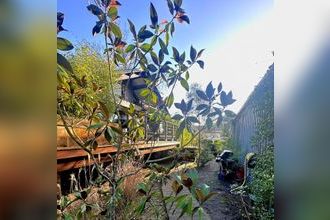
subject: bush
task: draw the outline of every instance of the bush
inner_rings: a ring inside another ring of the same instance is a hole
[[[202,140],[201,142],[201,146],[200,161],[200,165],[203,166],[208,162],[213,159],[214,159],[214,151],[212,149],[212,145],[213,147],[212,141],[208,140]]]
[[[255,211],[255,217],[258,219],[274,219],[274,146],[269,146],[264,152],[257,156],[257,162],[256,167],[252,170],[252,174],[253,178],[249,185],[250,192],[250,196],[254,203]]]
[[[218,153],[219,153],[223,151],[225,148],[225,142],[221,140],[215,140],[213,144],[213,149],[215,157]]]

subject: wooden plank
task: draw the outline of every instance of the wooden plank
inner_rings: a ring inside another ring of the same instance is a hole
[[[89,161],[85,160],[76,160],[78,161],[74,161],[59,163],[57,165],[57,172],[60,172],[68,170],[80,168],[85,166],[89,166],[95,163],[91,160]],[[111,160],[111,158],[107,157],[109,158],[101,158],[101,163],[108,162],[112,161]]]
[[[57,159],[66,159],[70,158],[87,156],[88,154],[87,152],[82,149],[70,149],[66,150],[62,149],[61,150],[57,150]],[[117,148],[113,146],[108,146],[104,147],[99,147],[95,150],[93,152],[95,155],[109,153],[113,153],[117,152]]]
[[[61,147],[63,148],[58,148],[57,153],[57,159],[65,159],[77,157],[83,157],[89,155],[84,150],[78,147],[73,148]],[[138,149],[153,148],[164,147],[168,146],[175,145],[175,146],[179,144],[179,142],[158,142],[160,143],[155,143],[153,147],[151,143],[147,144],[137,144]],[[117,152],[117,148],[113,146],[99,146],[94,152],[95,155],[102,154],[114,153]],[[133,149],[131,148],[125,148],[127,149],[122,149],[127,151]]]
[[[158,148],[152,148],[144,150],[141,150],[140,153],[142,155],[152,153],[164,151],[170,150],[175,148],[177,146],[175,145],[171,146]]]
[[[64,147],[57,150],[57,172],[88,166],[93,164],[93,161],[87,161],[87,154],[84,150],[77,148],[68,148]],[[140,144],[137,146],[139,150],[140,148],[139,154],[141,155],[170,150],[173,149],[179,145],[179,142],[159,142],[154,144],[148,143],[150,144]],[[99,146],[94,152],[95,155],[102,154],[114,153],[118,150],[113,146]],[[101,162],[110,162],[112,158],[101,156]],[[71,158],[78,158],[74,161],[64,161]],[[133,148],[127,148],[124,150],[128,150]],[[86,159],[77,159],[83,157]]]

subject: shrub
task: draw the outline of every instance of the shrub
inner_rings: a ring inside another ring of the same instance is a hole
[[[203,166],[208,162],[213,159],[214,159],[214,151],[212,149],[212,141],[208,140],[202,140],[201,145],[200,161],[200,165]]]
[[[255,209],[255,217],[258,219],[274,219],[274,146],[269,146],[264,152],[257,156],[257,162],[256,167],[252,170],[252,174],[253,178],[249,185],[250,192],[250,196],[254,203]]]
[[[213,150],[215,155],[216,155],[225,149],[225,142],[221,140],[215,140],[213,144]]]

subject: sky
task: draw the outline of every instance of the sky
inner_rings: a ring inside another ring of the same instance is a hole
[[[183,0],[183,7],[190,19],[191,24],[176,24],[176,30],[171,44],[175,46],[181,52],[185,50],[189,53],[189,49],[192,44],[197,49],[205,49],[202,59],[205,63],[204,71],[198,67],[193,67],[190,72],[190,83],[197,82],[201,84],[204,89],[211,80],[216,85],[221,81],[225,91],[232,90],[236,102],[228,108],[237,113],[249,95],[265,73],[268,67],[273,61],[272,51],[275,49],[272,40],[272,32],[273,0],[205,0],[201,1],[193,0]],[[58,0],[57,10],[65,14],[64,27],[69,32],[61,33],[61,35],[69,39],[74,43],[84,40],[90,41],[102,44],[102,36],[92,36],[91,31],[95,23],[96,19],[85,7],[92,1],[82,0]],[[120,0],[122,5],[119,9],[120,20],[119,24],[124,30],[128,30],[127,18],[133,21],[137,27],[150,23],[149,12],[150,0]],[[154,0],[153,2],[158,12],[159,20],[166,19],[170,17],[167,6],[166,0]],[[175,90],[175,103],[186,97],[186,93],[184,89],[179,86]]]

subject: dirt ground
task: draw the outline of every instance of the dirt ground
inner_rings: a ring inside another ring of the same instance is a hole
[[[210,186],[210,190],[219,193],[208,200],[203,206],[206,213],[203,219],[220,220],[236,220],[243,219],[240,214],[240,209],[239,211],[240,204],[238,198],[229,192],[229,186],[224,183],[219,181],[217,176],[219,168],[219,165],[213,160],[208,162],[204,167],[198,168],[199,177],[201,183],[205,183]],[[169,183],[163,187],[164,194],[169,195],[171,191],[171,187]],[[170,219],[177,219],[179,215],[178,210],[174,213],[170,212],[171,214]],[[180,219],[192,219],[188,218],[184,217]]]

